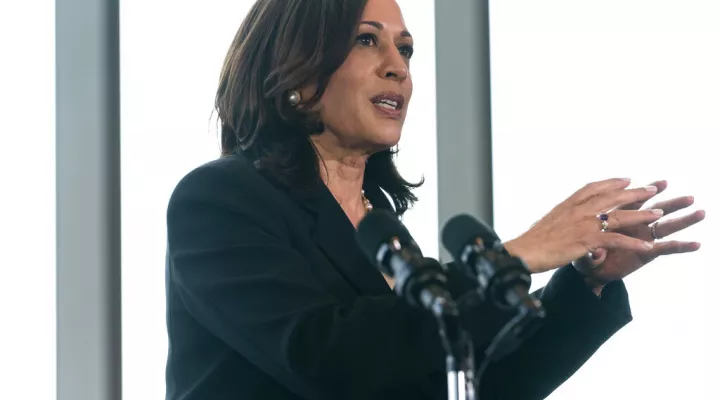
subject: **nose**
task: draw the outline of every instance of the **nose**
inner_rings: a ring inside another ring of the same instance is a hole
[[[385,51],[384,57],[384,61],[378,72],[378,75],[383,78],[402,82],[406,80],[409,74],[408,67],[405,59],[397,48],[393,46],[393,47]]]

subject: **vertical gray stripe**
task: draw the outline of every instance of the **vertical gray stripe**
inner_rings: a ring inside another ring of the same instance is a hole
[[[119,57],[119,17],[118,0],[56,0],[56,132],[57,238],[57,400],[121,400],[120,256]]]
[[[493,217],[490,80],[489,27],[488,0],[436,0],[436,23],[438,168],[439,226],[441,231],[447,220],[458,213],[468,213],[492,225]],[[448,253],[444,249],[440,252],[442,260],[450,260]]]

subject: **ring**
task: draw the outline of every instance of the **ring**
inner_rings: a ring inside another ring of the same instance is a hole
[[[661,238],[657,233],[657,228],[658,222],[656,222],[652,224],[651,225],[650,227],[652,239],[656,241],[661,239]]]
[[[601,232],[605,232],[609,229],[609,225],[608,221],[609,217],[607,213],[602,213],[597,216],[598,219],[601,223]]]

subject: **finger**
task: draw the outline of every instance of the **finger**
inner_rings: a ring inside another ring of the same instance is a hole
[[[617,190],[602,194],[588,200],[587,205],[596,212],[612,209],[639,202],[645,202],[649,199],[657,194],[657,187],[653,186],[645,186],[647,187],[631,189]]]
[[[602,248],[605,249],[622,249],[640,252],[646,252],[652,250],[655,244],[646,241],[621,234],[613,232],[601,232],[593,237],[594,242],[589,245],[588,251],[593,252]]]
[[[604,262],[604,261],[608,252],[604,249],[598,249],[588,253],[583,257],[573,262],[573,265],[580,268],[584,270],[589,269],[595,268]]]
[[[672,213],[686,208],[694,204],[694,197],[690,196],[686,196],[684,197],[680,197],[656,203],[650,208],[657,209],[662,209],[667,216]]]
[[[614,178],[610,179],[589,183],[572,195],[568,200],[574,203],[580,203],[584,202],[590,198],[604,192],[620,190],[627,188],[631,182],[630,179],[620,178]]]
[[[587,257],[587,263],[592,269],[600,265],[605,261],[607,254],[607,250],[601,248],[589,253],[589,257]]]
[[[637,210],[641,208],[646,202],[646,200],[642,200],[637,202],[631,203],[617,208],[619,209],[630,210]],[[649,186],[653,186],[657,187],[656,195],[661,193],[666,190],[668,186],[667,181],[663,180],[652,182]],[[659,208],[654,206],[650,208]]]
[[[581,259],[583,264],[590,266],[597,266],[603,262],[607,254],[607,250],[599,248],[592,251],[590,251]]]
[[[699,210],[689,215],[658,223],[656,227],[656,233],[659,239],[685,229],[705,219],[705,210]]]
[[[608,213],[608,229],[613,230],[640,224],[650,224],[660,219],[664,215],[664,211],[660,209],[654,209],[650,210],[641,210],[637,211],[627,210],[616,210]]]
[[[607,250],[600,248],[590,253],[590,259],[597,262],[597,260],[600,264],[605,258],[607,254]]]
[[[654,182],[647,186],[654,186],[658,188],[657,194],[658,193],[659,194],[663,192],[667,189],[668,185],[668,182],[665,180],[660,180]]]
[[[702,245],[698,242],[667,241],[663,242],[656,243],[653,253],[654,255],[658,256],[676,254],[687,253],[697,251]]]

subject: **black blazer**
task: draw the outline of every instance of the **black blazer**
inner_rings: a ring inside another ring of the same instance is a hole
[[[166,273],[169,350],[166,373],[167,400],[265,399],[446,399],[445,361],[434,321],[428,314],[412,308],[395,296],[380,274],[361,252],[354,238],[354,228],[327,188],[321,185],[309,195],[292,195],[256,171],[250,162],[236,154],[205,164],[184,177],[174,191],[167,210],[168,246]],[[607,286],[600,300],[584,284],[579,274],[570,265],[557,271],[547,286],[537,293],[549,313],[543,328],[518,350],[487,370],[479,394],[481,399],[543,399],[572,374],[610,337],[631,319],[626,290],[621,281]],[[508,318],[479,301],[463,302],[467,328],[479,350],[483,350],[494,330]],[[375,207],[392,208],[380,188],[365,182],[366,195]],[[452,292],[457,296],[475,287],[472,279],[456,277]]]

